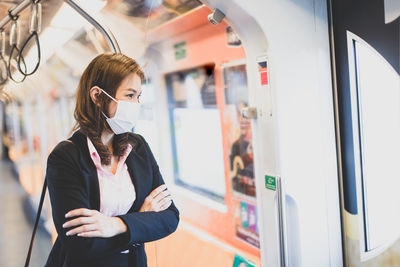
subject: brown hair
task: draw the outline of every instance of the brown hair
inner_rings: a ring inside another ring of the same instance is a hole
[[[83,133],[89,137],[99,154],[102,165],[109,165],[111,162],[111,153],[108,148],[101,142],[101,135],[104,130],[111,130],[102,113],[108,114],[108,105],[112,100],[104,94],[100,94],[97,98],[96,105],[92,100],[90,96],[90,89],[96,85],[115,98],[117,89],[125,78],[129,75],[135,73],[144,81],[144,73],[136,61],[129,57],[122,54],[110,53],[104,53],[94,58],[85,69],[80,79],[77,91],[76,100],[76,105],[74,113],[76,124],[73,130],[80,129]],[[129,142],[129,133],[115,135],[112,144],[114,155],[120,157],[123,153]]]

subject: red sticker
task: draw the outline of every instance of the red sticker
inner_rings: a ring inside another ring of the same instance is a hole
[[[262,72],[267,71],[267,67],[259,67],[259,72]]]
[[[266,71],[262,72],[260,72],[261,81],[261,85],[268,85],[268,72]]]

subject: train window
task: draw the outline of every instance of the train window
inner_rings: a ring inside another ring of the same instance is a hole
[[[361,40],[355,39],[351,41],[351,51],[354,55],[354,64],[352,94],[353,117],[355,121],[353,123],[356,134],[354,140],[355,146],[359,145],[359,155],[357,155],[359,189],[358,193],[359,211],[363,216],[361,221],[362,237],[365,246],[359,245],[364,252],[375,250],[380,250],[396,240],[399,233],[398,226],[400,222],[400,212],[398,212],[398,206],[400,202],[400,195],[398,191],[400,184],[400,90],[400,78],[396,71],[371,47]]]
[[[214,65],[207,65],[187,70],[171,73],[166,75],[167,92],[168,100],[168,109],[171,126],[171,140],[173,157],[174,177],[176,184],[206,196],[216,201],[223,202],[225,195],[225,182],[223,152],[221,121],[219,109],[217,107],[216,94],[214,76]]]

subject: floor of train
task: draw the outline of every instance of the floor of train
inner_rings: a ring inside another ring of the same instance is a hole
[[[27,251],[29,246],[33,225],[34,215],[28,210],[27,194],[22,188],[12,171],[12,164],[6,161],[0,161],[0,266],[5,267],[19,267],[24,266]],[[47,257],[51,248],[51,236],[42,229],[39,229],[36,235],[34,247],[32,253],[30,267],[35,267],[44,266]]]

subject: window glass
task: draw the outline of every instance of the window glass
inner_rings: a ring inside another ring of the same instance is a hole
[[[223,202],[225,195],[225,183],[223,153],[221,121],[220,112],[217,107],[216,94],[214,75],[214,65],[207,65],[188,70],[171,73],[166,76],[169,115],[171,126],[171,137],[175,183],[179,185],[207,196],[217,201]]]
[[[400,85],[399,76],[387,62],[375,51],[363,43],[356,41],[354,43],[356,68],[359,132],[359,140],[361,151],[361,170],[363,190],[364,212],[364,225],[366,244],[366,251],[374,249],[388,242],[396,240],[399,232],[400,214],[399,210],[400,196],[398,189],[400,185]]]

